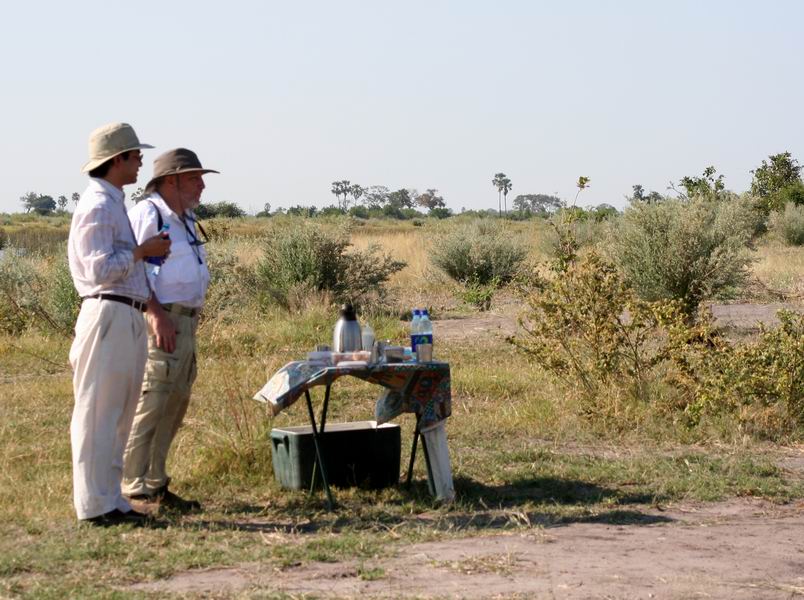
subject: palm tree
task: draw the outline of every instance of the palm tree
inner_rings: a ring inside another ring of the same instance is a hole
[[[338,203],[338,208],[344,210],[347,208],[347,196],[350,192],[350,188],[351,184],[349,180],[340,180],[332,183],[332,187],[331,192],[336,196]],[[343,203],[341,203],[341,194],[343,197]]]
[[[500,173],[495,174],[492,184],[498,189],[498,211],[501,216],[502,213],[502,198],[505,197],[505,211],[507,214],[507,195],[512,188],[512,181],[504,173],[500,172]]]

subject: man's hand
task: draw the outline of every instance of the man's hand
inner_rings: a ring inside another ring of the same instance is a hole
[[[148,303],[148,308],[146,314],[150,329],[155,333],[157,347],[167,353],[173,353],[176,346],[176,330],[172,322],[157,300],[152,296]]]
[[[171,244],[170,239],[162,234],[157,235],[147,239],[141,244],[135,248],[133,253],[135,261],[141,260],[146,257],[166,257],[169,252]]]

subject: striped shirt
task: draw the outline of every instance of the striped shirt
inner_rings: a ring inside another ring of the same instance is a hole
[[[82,297],[103,293],[122,295],[145,302],[151,295],[142,260],[134,262],[133,251],[137,244],[126,213],[123,191],[102,179],[91,178],[89,185],[82,195],[73,214],[68,243],[69,266],[77,292]]]

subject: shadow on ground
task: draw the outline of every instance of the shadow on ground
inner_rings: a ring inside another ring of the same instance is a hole
[[[185,527],[209,530],[237,530],[254,532],[293,533],[314,533],[320,530],[334,531],[367,527],[384,529],[401,525],[419,526],[423,522],[439,529],[500,529],[516,525],[555,527],[578,523],[602,523],[620,525],[649,525],[672,522],[672,518],[646,512],[645,507],[654,505],[662,499],[646,493],[629,492],[576,480],[545,477],[536,477],[496,486],[490,486],[468,478],[456,478],[457,502],[449,507],[440,507],[430,496],[426,482],[416,482],[409,486],[400,485],[398,499],[383,502],[392,507],[413,503],[422,509],[409,515],[390,512],[373,513],[369,523],[360,510],[354,511],[355,502],[364,504],[366,500],[359,496],[347,498],[341,505],[337,505],[338,490],[334,490],[336,501],[335,511],[327,511],[323,493],[310,496],[301,493],[282,507],[286,518],[275,519],[277,507],[243,503],[226,506],[225,513],[233,514],[233,518],[200,520],[184,523]],[[560,507],[573,508],[577,514],[562,514]]]

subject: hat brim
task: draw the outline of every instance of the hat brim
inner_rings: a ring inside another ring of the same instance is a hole
[[[185,168],[187,169],[182,169],[152,178],[145,186],[145,192],[148,193],[152,192],[158,180],[173,175],[178,175],[182,173],[197,172],[204,174],[211,173],[220,174],[220,172],[215,170],[202,168]]]
[[[108,156],[91,160],[86,163],[81,170],[82,173],[86,173],[92,170],[118,155],[132,150],[143,149],[153,149],[154,146],[147,144],[139,144],[128,148],[126,148]]]

